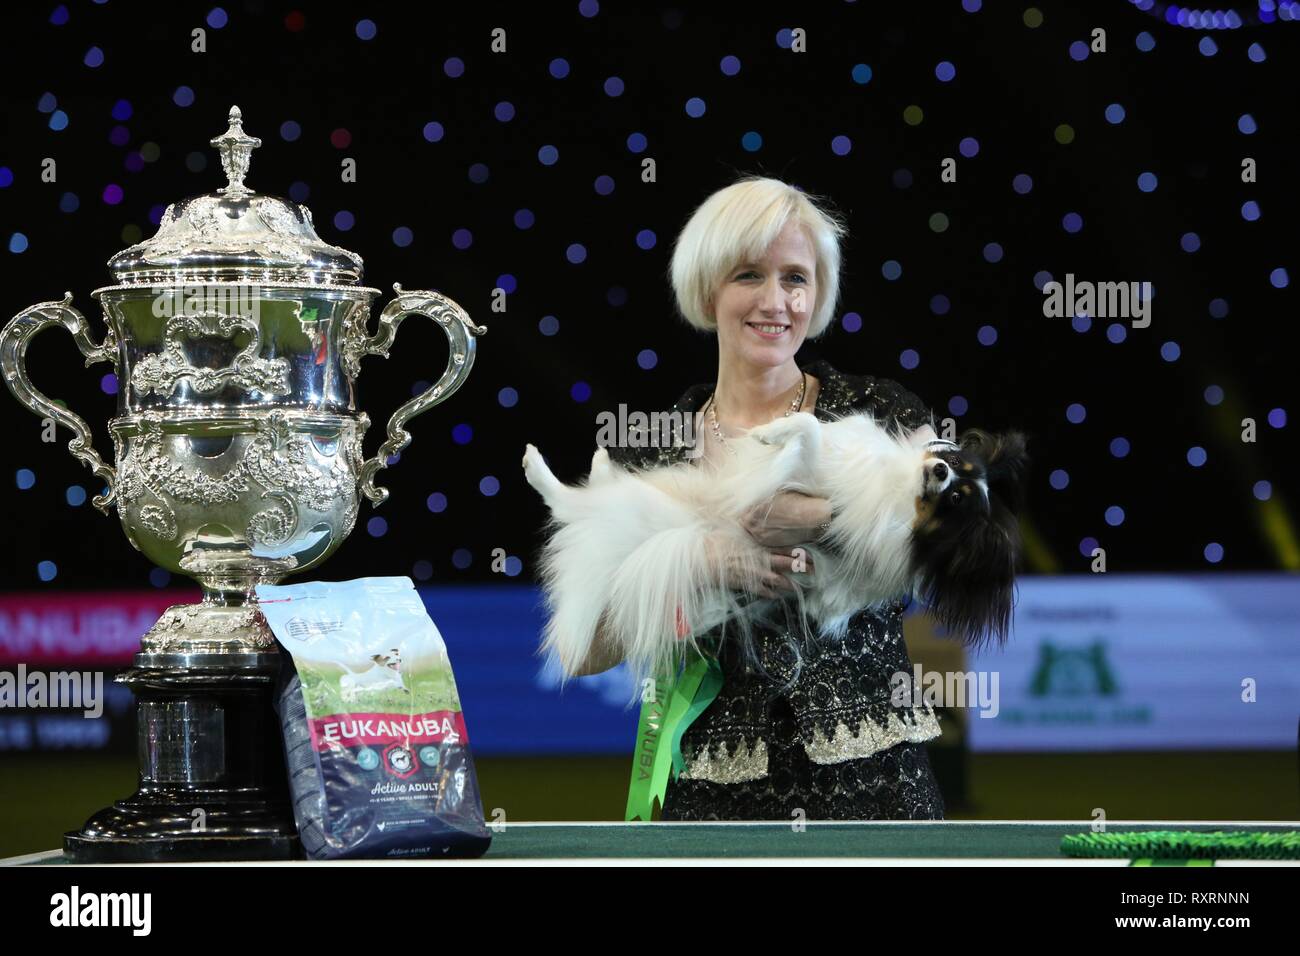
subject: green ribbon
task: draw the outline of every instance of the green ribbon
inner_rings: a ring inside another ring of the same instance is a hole
[[[722,670],[716,658],[693,653],[676,681],[655,680],[653,698],[643,701],[640,715],[625,817],[625,821],[651,821],[655,802],[662,808],[670,772],[674,780],[684,768],[685,762],[681,750],[682,737],[691,724],[715,699],[723,684]]]

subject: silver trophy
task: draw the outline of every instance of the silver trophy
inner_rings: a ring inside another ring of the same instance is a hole
[[[0,366],[12,395],[38,416],[56,421],[75,433],[68,450],[106,484],[92,503],[104,513],[115,504],[129,542],[160,567],[195,578],[204,589],[201,603],[171,607],[144,637],[132,671],[121,677],[140,697],[141,792],[115,809],[138,812],[141,794],[214,783],[216,793],[240,789],[223,754],[210,751],[211,767],[195,767],[195,754],[157,745],[207,728],[213,737],[248,682],[270,684],[277,662],[274,640],[257,607],[252,588],[316,567],[338,548],[356,523],[361,495],[377,506],[389,496],[375,477],[411,440],[404,424],[454,394],[472,370],[477,336],[486,332],[457,303],[435,291],[397,291],[370,332],[370,309],[380,291],[362,286],[362,258],[319,239],[306,206],[253,191],[244,182],[258,139],[243,132],[240,110],[231,108],[228,131],[214,139],[228,182],[222,189],[168,206],[156,235],[111,257],[112,284],[91,293],[103,309],[108,333],[98,346],[70,295],[23,310],[0,333]],[[370,419],[357,408],[355,386],[363,356],[387,356],[401,321],[416,313],[440,325],[451,346],[445,369],[435,384],[396,410],[376,455],[367,459],[361,447]],[[87,363],[113,363],[119,380],[118,416],[110,421],[116,468],[99,458],[84,420],[35,390],[25,370],[26,351],[35,335],[57,324],[71,332]],[[91,824],[68,847],[119,843],[150,829],[140,818],[114,816]],[[176,857],[184,852],[139,853],[129,849],[100,858]],[[156,841],[184,839],[153,821]],[[277,855],[280,851],[250,846],[251,855]],[[194,697],[199,685],[216,694],[219,699]]]

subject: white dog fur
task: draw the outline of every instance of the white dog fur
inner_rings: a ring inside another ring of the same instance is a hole
[[[687,463],[630,471],[613,464],[605,448],[596,450],[586,484],[567,487],[555,477],[534,445],[528,444],[523,461],[527,481],[542,495],[551,512],[550,536],[542,551],[540,572],[550,613],[541,650],[556,657],[565,676],[572,676],[589,656],[603,613],[607,631],[637,680],[673,674],[685,641],[677,636],[678,606],[690,627],[686,643],[731,620],[746,629],[777,602],[770,600],[745,603],[749,595],[732,591],[716,568],[729,560],[754,584],[771,567],[768,553],[740,524],[746,511],[784,490],[829,498],[834,518],[826,538],[840,553],[810,545],[813,573],[788,575],[796,586],[801,621],[815,620],[822,637],[841,638],[853,613],[911,592],[909,543],[924,482],[934,481],[926,464],[935,458],[925,445],[936,437],[929,424],[911,433],[890,433],[868,415],[858,412],[825,424],[809,413],[798,413],[755,428],[727,443],[736,453],[699,465]],[[712,565],[705,547],[706,536],[719,543],[722,560]]]

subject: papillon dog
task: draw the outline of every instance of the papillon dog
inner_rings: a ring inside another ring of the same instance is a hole
[[[741,525],[744,514],[782,491],[829,498],[833,519],[822,541],[791,552],[797,563],[811,557],[812,573],[790,573],[803,633],[842,639],[853,614],[908,595],[922,599],[943,627],[970,645],[1005,641],[1009,629],[1020,546],[1017,518],[1028,461],[1023,434],[965,431],[957,442],[939,440],[929,425],[910,432],[888,430],[866,413],[853,413],[825,423],[803,411],[754,428],[727,443],[735,454],[696,464],[627,469],[613,463],[604,447],[596,450],[587,482],[571,487],[558,481],[535,446],[528,444],[522,461],[527,481],[540,493],[551,512],[539,568],[549,612],[542,647],[569,677],[587,660],[600,627],[638,680],[673,675],[684,646],[720,625],[736,624],[747,651],[752,627],[785,598],[753,599],[770,564],[769,552]],[[735,592],[737,579],[751,584]]]

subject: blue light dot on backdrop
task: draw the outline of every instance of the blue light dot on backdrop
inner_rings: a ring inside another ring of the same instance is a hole
[[[968,401],[964,396],[956,395],[949,398],[948,407],[950,414],[957,416],[965,415],[969,407]]]
[[[87,500],[87,494],[84,488],[79,485],[72,485],[67,488],[65,492],[65,499],[70,506],[75,507],[81,506]]]
[[[355,217],[349,210],[340,210],[335,215],[333,219],[333,223],[336,229],[346,232],[354,226],[355,222]]]
[[[1249,47],[1247,53],[1249,59],[1253,62],[1258,63],[1263,62],[1267,59],[1265,50],[1258,42],[1254,42]]]
[[[657,237],[655,233],[649,229],[641,229],[636,235],[636,245],[643,250],[650,250],[656,245]]]
[[[1280,429],[1286,426],[1287,422],[1287,414],[1285,409],[1279,407],[1270,410],[1267,417],[1268,422],[1274,429]]]
[[[1205,449],[1199,446],[1193,446],[1187,451],[1186,458],[1188,463],[1194,467],[1200,467],[1204,465],[1208,457]]]
[[[432,563],[426,560],[417,560],[412,567],[412,575],[416,580],[423,581],[431,580],[434,571]]]
[[[585,247],[581,244],[577,243],[572,243],[566,249],[565,256],[568,261],[573,264],[580,264],[585,261],[587,254]]]
[[[956,68],[950,61],[940,61],[935,68],[935,76],[942,82],[949,82],[956,76]]]
[[[1054,469],[1048,478],[1052,488],[1056,490],[1064,490],[1068,485],[1070,480],[1067,472],[1062,469]]]
[[[647,348],[640,351],[637,356],[637,363],[639,367],[645,370],[653,369],[657,364],[657,355],[655,351]]]
[[[1204,550],[1204,557],[1208,562],[1217,564],[1222,561],[1224,554],[1224,550],[1221,544],[1212,542],[1207,544]]]
[[[897,188],[902,189],[908,188],[912,185],[913,177],[910,170],[904,168],[893,171],[892,178],[893,185]]]
[[[1090,317],[1085,314],[1077,314],[1071,319],[1072,328],[1079,333],[1086,333],[1091,327],[1092,322]]]
[[[355,32],[357,37],[364,41],[368,41],[374,38],[377,33],[377,26],[371,19],[360,19],[355,26]]]
[[[1266,480],[1261,480],[1256,482],[1252,489],[1254,497],[1258,500],[1263,501],[1268,500],[1271,496],[1271,483]]]
[[[1124,510],[1119,506],[1111,506],[1106,509],[1104,517],[1106,522],[1113,527],[1122,524],[1125,518]]]
[[[1125,458],[1130,453],[1130,443],[1125,437],[1115,437],[1110,444],[1110,452],[1114,458]]]
[[[1167,362],[1172,362],[1177,361],[1180,356],[1181,352],[1180,346],[1175,341],[1168,341],[1162,344],[1160,352],[1163,359]]]
[[[1082,62],[1088,58],[1090,51],[1088,44],[1081,40],[1076,40],[1071,43],[1068,49],[1069,55],[1071,59],[1077,62]]]
[[[611,76],[606,79],[603,85],[603,89],[606,94],[611,97],[620,97],[626,88],[622,79],[616,76]]]
[[[1253,135],[1257,130],[1257,125],[1252,115],[1248,113],[1239,117],[1237,124],[1237,128],[1242,134],[1249,135]]]
[[[545,145],[539,148],[537,155],[539,162],[547,166],[553,165],[558,161],[559,155],[558,149],[552,145]]]
[[[53,561],[45,560],[38,563],[37,568],[37,572],[39,579],[43,582],[48,582],[52,580],[57,576],[58,570],[56,565]]]
[[[1032,282],[1039,291],[1043,290],[1047,283],[1054,280],[1051,272],[1044,270],[1040,270],[1034,274]]]
[[[473,428],[467,423],[460,423],[452,428],[452,438],[455,443],[459,445],[464,445],[472,441],[473,435]]]
[[[1158,177],[1153,173],[1149,171],[1145,171],[1138,176],[1137,180],[1137,184],[1140,191],[1149,193],[1155,190],[1158,185]]]
[[[1221,404],[1224,398],[1224,391],[1220,386],[1212,384],[1206,387],[1204,394],[1204,399],[1208,405],[1215,406]]]
[[[1156,46],[1156,42],[1153,36],[1147,31],[1142,31],[1135,37],[1135,43],[1140,52],[1149,52]]]
[[[723,74],[729,76],[733,76],[737,75],[741,68],[740,60],[734,55],[725,55],[720,62],[720,69]]]
[[[974,137],[966,136],[959,142],[958,149],[962,156],[968,158],[972,158],[979,154],[980,147],[979,142]]]
[[[479,483],[479,490],[485,496],[491,497],[496,495],[500,488],[500,484],[497,478],[491,475],[487,475],[482,478]]]
[[[69,20],[69,12],[65,4],[58,4],[52,12],[49,18],[49,23],[56,26],[60,26],[66,24]]]
[[[1211,300],[1208,307],[1209,314],[1214,318],[1219,319],[1226,317],[1229,312],[1229,306],[1226,300],[1222,298],[1216,298]]]
[[[1068,421],[1074,424],[1078,424],[1085,420],[1086,416],[1086,408],[1080,403],[1071,403],[1066,410],[1066,417]]]
[[[982,346],[991,346],[996,343],[998,336],[997,329],[989,325],[984,325],[977,331],[977,339]]]
[[[394,229],[392,236],[392,240],[395,245],[399,247],[407,247],[413,242],[413,232],[409,227],[401,226]]]
[[[295,121],[291,120],[287,120],[280,125],[280,134],[283,139],[290,142],[296,141],[301,135],[301,126]]]
[[[686,101],[684,108],[687,115],[693,118],[698,118],[704,115],[707,109],[706,103],[702,98],[696,97],[692,97]]]
[[[578,381],[571,386],[570,395],[575,402],[584,403],[590,399],[592,393],[589,384],[582,381]]]
[[[1188,253],[1194,253],[1200,249],[1201,243],[1199,236],[1194,232],[1188,232],[1183,234],[1180,240],[1180,245],[1183,250]]]
[[[90,68],[97,68],[103,64],[105,58],[103,50],[96,46],[92,46],[87,51],[83,59],[83,63]]]
[[[1244,202],[1241,208],[1241,217],[1247,221],[1257,221],[1261,215],[1259,204],[1254,200],[1249,200]]]
[[[546,336],[553,336],[559,331],[559,322],[556,316],[548,315],[542,318],[538,324],[539,331]]]
[[[1127,328],[1121,323],[1112,323],[1107,328],[1106,334],[1109,341],[1114,344],[1119,344],[1126,340],[1127,334]]]
[[[207,25],[214,29],[222,29],[228,24],[228,17],[226,11],[220,7],[215,7],[208,12],[206,19]]]
[[[1012,187],[1015,192],[1021,195],[1029,194],[1033,187],[1033,182],[1032,177],[1027,174],[1022,173],[1016,175],[1012,181]]]
[[[763,141],[761,134],[755,131],[748,131],[741,137],[741,144],[744,149],[749,152],[755,152],[761,149]]]
[[[1093,557],[1093,551],[1099,548],[1099,541],[1095,538],[1090,536],[1081,539],[1079,547],[1081,554],[1086,557]]]
[[[64,129],[68,126],[69,120],[67,114],[62,110],[55,110],[51,115],[47,125],[51,129],[55,131],[60,131]]]
[[[902,367],[909,370],[914,369],[919,365],[919,353],[913,349],[906,349],[900,355],[899,362]]]
[[[990,242],[985,245],[983,249],[983,256],[987,262],[993,264],[999,262],[1003,257],[1003,248],[998,242]]]
[[[476,184],[481,184],[487,181],[490,175],[490,171],[487,165],[480,162],[476,162],[470,166],[467,175],[469,180]]]
[[[942,294],[935,294],[930,301],[930,308],[933,314],[940,315],[946,315],[950,310],[951,305],[948,297]]]
[[[186,108],[192,105],[195,100],[195,93],[190,87],[182,85],[176,88],[173,93],[172,97],[174,104],[179,107]]]
[[[852,146],[851,140],[847,136],[841,135],[836,135],[831,142],[831,150],[836,155],[842,156],[847,155],[851,152]]]
[[[381,537],[386,534],[388,528],[386,519],[381,516],[372,516],[367,523],[367,532],[373,537]]]
[[[882,266],[882,274],[886,280],[893,281],[898,279],[902,272],[901,264],[896,261],[891,259],[884,262]]]
[[[553,58],[548,65],[548,71],[553,78],[560,79],[566,78],[570,72],[570,64],[563,58]]]
[[[29,246],[29,242],[26,236],[20,232],[14,232],[9,239],[8,248],[9,252],[16,254],[26,251]]]
[[[35,483],[35,476],[34,472],[26,468],[19,468],[15,474],[15,483],[20,490],[27,490],[33,487]]]
[[[452,243],[455,248],[464,250],[470,247],[473,242],[473,236],[471,231],[465,228],[461,228],[454,231],[452,235]]]
[[[509,577],[516,577],[522,570],[522,560],[516,556],[507,556],[504,567],[505,574]]]
[[[535,223],[535,216],[531,210],[525,208],[517,210],[514,216],[514,225],[521,230],[525,230],[531,228]]]
[[[426,501],[426,505],[429,511],[435,513],[440,513],[446,510],[447,506],[447,499],[445,495],[439,492],[434,492],[429,495]]]
[[[628,151],[637,154],[642,152],[647,148],[648,142],[645,135],[638,132],[634,132],[627,137],[626,144]]]
[[[445,132],[442,124],[436,121],[430,121],[423,126],[422,134],[426,141],[431,142],[439,142],[443,137]]]
[[[444,74],[450,78],[459,78],[464,74],[465,70],[464,62],[458,57],[453,56],[446,59],[443,65]]]
[[[452,555],[452,562],[455,567],[462,570],[468,568],[472,562],[472,554],[468,549],[462,548],[457,548]]]
[[[518,288],[516,276],[508,273],[503,273],[496,278],[495,288],[501,288],[506,294],[514,294]]]
[[[864,85],[870,82],[872,75],[872,70],[869,65],[859,63],[852,68],[851,75],[854,82],[860,85]]]
[[[514,388],[506,386],[499,390],[497,398],[499,403],[502,407],[509,408],[514,407],[518,401],[518,393]]]
[[[515,114],[515,107],[508,101],[502,101],[497,103],[494,109],[494,117],[501,122],[508,122],[514,118]]]
[[[1211,36],[1203,36],[1198,43],[1198,50],[1205,56],[1214,56],[1218,51],[1218,46]]]
[[[1110,103],[1105,110],[1105,117],[1109,123],[1117,125],[1123,122],[1126,116],[1125,108],[1120,103]]]
[[[841,321],[841,325],[844,330],[850,333],[856,333],[862,328],[862,318],[857,312],[848,312],[843,317]]]
[[[1289,276],[1287,270],[1282,267],[1277,267],[1270,273],[1269,280],[1271,285],[1276,288],[1285,288],[1289,283]]]
[[[1077,233],[1083,228],[1083,219],[1078,213],[1070,212],[1063,215],[1062,226],[1065,231],[1072,234]]]

